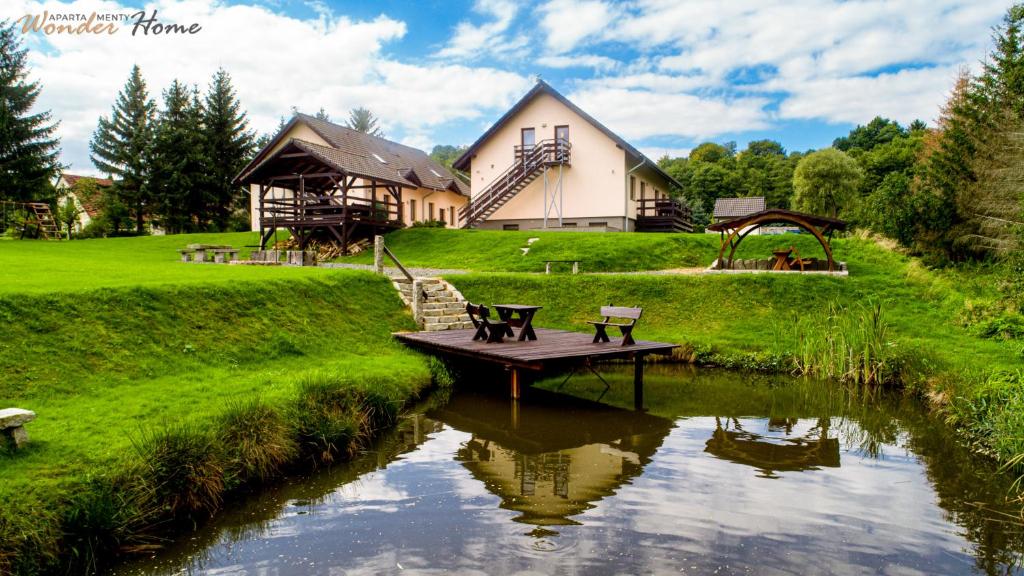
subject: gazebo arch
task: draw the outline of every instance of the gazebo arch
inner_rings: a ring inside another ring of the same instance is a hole
[[[779,209],[769,209],[722,222],[717,222],[707,226],[707,230],[721,232],[723,238],[717,262],[719,269],[733,268],[735,252],[742,240],[752,232],[769,223],[782,223],[794,225],[812,234],[821,245],[827,257],[828,271],[835,271],[835,264],[829,240],[833,231],[846,229],[847,223],[841,220],[805,213]],[[725,259],[725,250],[730,248],[727,265]]]

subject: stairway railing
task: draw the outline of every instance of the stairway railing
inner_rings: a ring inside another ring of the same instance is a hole
[[[515,161],[489,184],[484,190],[459,211],[459,215],[464,227],[472,226],[494,203],[507,201],[506,194],[522,182],[547,166],[556,165],[568,165],[571,160],[571,143],[563,139],[553,139],[542,141],[532,146],[514,146]]]

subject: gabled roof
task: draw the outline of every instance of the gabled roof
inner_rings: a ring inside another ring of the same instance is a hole
[[[486,141],[499,130],[536,97],[542,94],[548,94],[577,114],[612,140],[629,154],[651,166],[657,172],[682,190],[683,186],[637,149],[585,112],[548,84],[542,80],[538,80],[535,86],[511,108],[453,163],[453,167],[459,170],[467,170],[472,158]]]
[[[113,181],[110,179],[68,174],[69,173],[62,173],[61,176],[67,183],[69,187],[75,185],[80,180],[92,180],[100,187],[109,187],[113,185]]]
[[[236,177],[236,182],[243,182],[267,159],[269,150],[273,149],[297,123],[303,123],[328,143],[330,147],[296,139],[291,140],[304,150],[329,163],[340,171],[360,177],[374,178],[408,187],[422,187],[437,190],[449,190],[466,196],[470,195],[469,186],[460,180],[446,168],[432,159],[423,151],[382,138],[373,136],[308,115],[297,113],[292,119],[258,155]]]
[[[743,198],[720,198],[716,199],[713,212],[713,218],[731,218],[740,217],[766,210],[766,203],[764,197],[745,197]]]

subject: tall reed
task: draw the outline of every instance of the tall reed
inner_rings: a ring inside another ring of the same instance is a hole
[[[878,302],[847,307],[832,303],[824,316],[803,316],[797,319],[794,327],[798,336],[798,346],[794,360],[799,373],[861,385],[889,385],[898,386],[906,383],[904,371],[909,357],[892,338],[889,325],[884,316],[882,305]]]

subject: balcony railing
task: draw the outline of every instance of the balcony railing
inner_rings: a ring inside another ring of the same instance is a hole
[[[260,205],[260,220],[265,223],[274,223],[278,226],[285,227],[289,226],[308,227],[335,225],[352,222],[381,226],[400,224],[402,217],[401,205],[389,197],[381,197],[374,200],[363,198],[328,195],[305,194],[282,198],[262,198]]]

